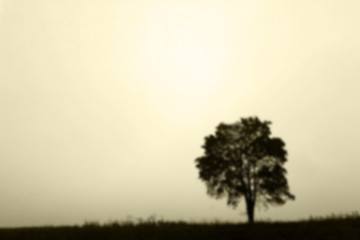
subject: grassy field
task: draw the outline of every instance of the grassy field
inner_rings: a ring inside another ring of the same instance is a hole
[[[294,222],[259,222],[251,225],[243,223],[242,224],[226,223],[195,223],[156,221],[129,222],[119,223],[115,222],[102,225],[95,223],[87,223],[82,226],[48,227],[26,228],[16,228],[0,229],[0,239],[3,240],[51,240],[79,240],[83,239],[90,240],[111,240],[122,239],[126,240],[145,239],[153,240],[162,239],[172,240],[183,239],[195,240],[204,239],[210,240],[212,239],[231,240],[236,239],[243,240],[250,239],[254,240],[261,239],[277,240],[290,239],[296,240],[299,239],[316,240],[347,239],[360,240],[360,215],[353,216],[322,218],[310,219],[310,220]]]

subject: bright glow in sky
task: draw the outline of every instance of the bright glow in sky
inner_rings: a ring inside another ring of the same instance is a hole
[[[146,218],[153,214],[172,220],[247,220],[243,204],[236,210],[226,207],[226,200],[216,200],[206,195],[205,185],[198,180],[194,160],[201,155],[204,137],[212,133],[220,122],[233,122],[242,117],[257,115],[260,119],[273,121],[272,135],[281,137],[287,145],[289,162],[285,165],[291,190],[298,199],[283,206],[256,212],[256,218],[279,220],[294,220],[316,215],[359,211],[360,193],[357,189],[360,149],[358,145],[359,128],[360,54],[359,2],[330,0],[300,1],[178,0],[130,1],[64,1],[36,0],[30,1],[0,0],[0,226],[22,226],[58,224],[81,224],[87,220],[107,221],[113,219],[124,219],[129,216]]]

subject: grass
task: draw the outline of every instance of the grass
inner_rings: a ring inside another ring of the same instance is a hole
[[[218,222],[208,223],[194,223],[165,221],[152,218],[145,220],[117,222],[109,222],[104,224],[100,224],[96,222],[87,222],[81,226],[46,227],[20,228],[16,228],[0,229],[0,239],[3,240],[69,240],[99,240],[133,240],[137,239],[158,240],[167,239],[171,240],[184,239],[205,239],[210,240],[214,239],[229,240],[241,239],[242,240],[250,239],[254,240],[261,239],[281,240],[286,239],[305,239],[309,240],[314,239],[319,240],[324,239],[328,240],[337,239],[352,239],[356,240],[360,239],[360,215],[356,213],[348,215],[333,215],[325,217],[312,217],[308,220],[304,220],[295,222],[258,222],[254,224],[236,223],[222,223]]]

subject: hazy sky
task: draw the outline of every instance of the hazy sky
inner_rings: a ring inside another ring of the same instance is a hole
[[[226,200],[215,200],[207,195],[204,183],[199,180],[194,160],[203,153],[201,148],[205,136],[214,133],[215,127],[221,122],[231,123],[242,117],[253,116],[272,121],[272,134],[285,140],[289,160],[286,166],[290,188],[298,199],[283,206],[256,213],[256,218],[279,220],[295,220],[315,216],[359,211],[360,153],[359,139],[360,108],[360,2],[356,0],[271,1],[211,0],[134,0],[104,1],[0,0],[0,226],[19,226],[59,224],[81,224],[87,220],[105,221],[125,218],[129,216],[146,218],[153,214],[172,220],[246,220],[244,204],[236,210],[226,207]]]

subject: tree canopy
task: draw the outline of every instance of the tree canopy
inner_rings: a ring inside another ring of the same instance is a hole
[[[246,204],[248,219],[249,223],[254,221],[254,209],[257,204],[272,205],[282,205],[288,200],[295,200],[294,195],[290,193],[288,183],[286,177],[286,170],[283,166],[287,159],[287,152],[285,149],[285,143],[279,138],[270,137],[271,133],[270,128],[271,121],[262,121],[255,117],[242,118],[233,124],[220,123],[217,127],[215,134],[205,137],[205,144],[202,146],[204,150],[204,155],[195,160],[196,166],[199,170],[199,178],[206,183],[208,194],[216,198],[227,197],[227,204],[236,208],[241,199],[244,198]]]

